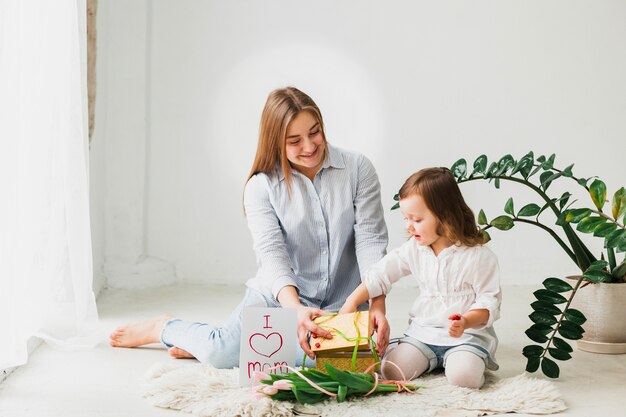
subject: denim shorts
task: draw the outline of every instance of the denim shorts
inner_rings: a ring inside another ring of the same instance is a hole
[[[410,336],[405,336],[399,339],[398,343],[409,343],[418,349],[429,361],[430,365],[427,372],[430,372],[438,368],[445,368],[447,357],[452,353],[459,351],[467,351],[475,354],[481,358],[487,367],[489,358],[489,354],[487,350],[480,346],[472,344],[463,344],[451,346],[432,345],[424,343]]]

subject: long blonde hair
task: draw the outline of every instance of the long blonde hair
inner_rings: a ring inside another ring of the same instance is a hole
[[[425,168],[411,175],[405,182],[399,192],[399,198],[402,199],[415,194],[420,195],[428,208],[438,220],[440,224],[437,234],[444,236],[453,242],[459,242],[466,246],[475,246],[484,243],[484,237],[477,225],[472,211],[465,202],[457,183],[454,177],[448,168]]]
[[[289,162],[286,153],[286,137],[288,124],[301,112],[306,110],[314,117],[319,124],[323,139],[326,144],[323,120],[320,110],[313,100],[306,94],[293,87],[285,87],[273,91],[269,94],[262,113],[259,130],[259,139],[255,159],[246,182],[257,173],[272,173],[280,164],[286,182],[289,195],[291,191],[291,182],[292,176]],[[324,146],[324,159],[328,152]]]

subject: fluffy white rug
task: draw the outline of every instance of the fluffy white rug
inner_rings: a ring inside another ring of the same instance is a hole
[[[143,394],[154,406],[184,411],[200,417],[264,417],[268,416],[289,417],[295,415],[345,417],[378,417],[391,414],[395,417],[449,415],[476,416],[499,413],[552,414],[567,409],[553,383],[524,374],[498,381],[492,374],[487,373],[485,385],[480,391],[450,386],[442,373],[417,379],[417,384],[428,387],[414,394],[396,393],[365,398],[353,398],[343,403],[331,400],[307,406],[268,399],[253,400],[251,389],[238,387],[238,369],[223,370],[196,363],[183,365],[169,363],[155,364],[146,374],[142,382]]]

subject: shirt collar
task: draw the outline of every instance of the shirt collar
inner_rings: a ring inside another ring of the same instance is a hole
[[[326,169],[330,167],[340,169],[344,169],[346,166],[342,156],[339,150],[333,146],[326,142],[326,148],[327,150],[326,157],[319,171]],[[279,165],[276,167],[279,181],[284,181],[284,174],[281,166]],[[296,171],[292,169],[292,172]]]

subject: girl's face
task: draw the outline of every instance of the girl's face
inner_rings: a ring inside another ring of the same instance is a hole
[[[314,116],[307,111],[302,111],[287,125],[286,138],[286,155],[293,168],[297,170],[308,177],[312,180],[318,171],[323,162],[325,154],[325,141],[321,130],[321,126]]]
[[[399,203],[406,222],[406,229],[419,244],[423,246],[430,246],[437,256],[443,249],[453,244],[446,237],[442,236],[437,233],[440,223],[433,213],[429,210],[422,196],[418,194],[414,194],[401,199]]]

